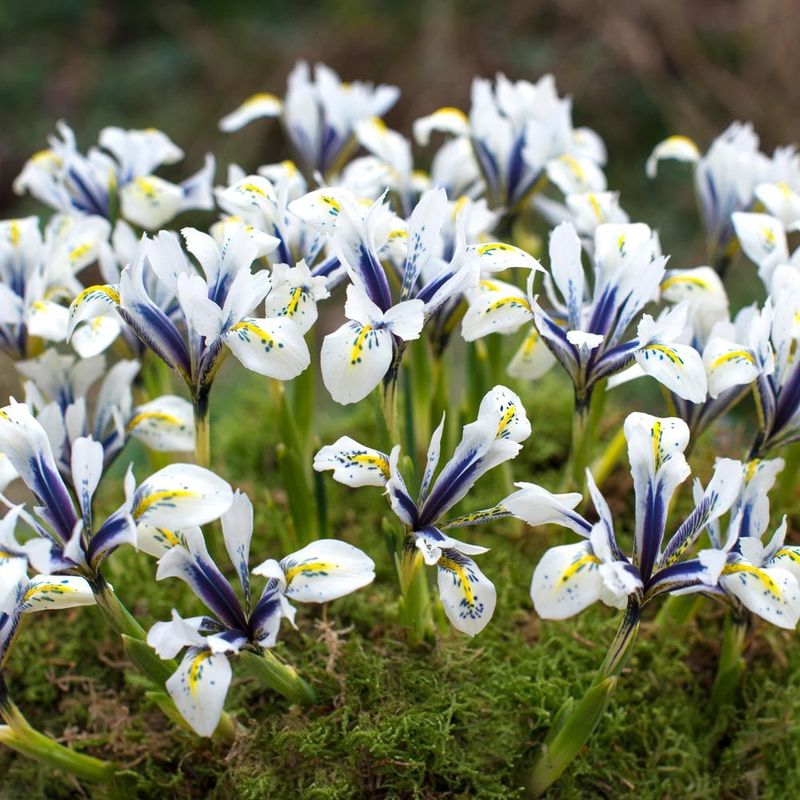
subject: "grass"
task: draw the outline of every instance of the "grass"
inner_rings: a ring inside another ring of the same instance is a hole
[[[437,642],[410,649],[397,622],[396,580],[380,524],[388,509],[378,489],[349,490],[325,479],[334,534],[366,549],[377,561],[377,580],[368,589],[324,607],[301,606],[297,632],[286,627],[279,649],[316,688],[320,702],[302,713],[240,673],[235,679],[226,706],[242,727],[234,746],[227,750],[173,728],[143,697],[144,681],[127,669],[121,647],[94,608],[40,615],[29,623],[10,660],[8,681],[16,700],[33,724],[77,749],[114,760],[128,770],[125,784],[112,791],[83,785],[8,752],[0,752],[0,797],[46,798],[111,797],[343,800],[347,798],[513,798],[523,796],[527,769],[558,708],[587,687],[619,620],[618,612],[599,605],[564,623],[544,622],[533,613],[527,592],[533,567],[547,546],[570,537],[557,531],[522,531],[516,522],[470,531],[469,539],[493,547],[480,564],[499,588],[496,616],[484,632],[471,641],[441,622]],[[714,712],[708,702],[722,630],[722,608],[706,600],[695,619],[680,630],[658,630],[649,618],[608,712],[590,744],[547,796],[553,798],[782,798],[793,795],[800,775],[796,744],[800,717],[800,655],[792,634],[755,623],[746,647],[747,667],[734,705]],[[212,433],[217,467],[231,482],[251,492],[257,512],[252,561],[282,554],[287,522],[287,497],[276,485],[275,443],[264,381],[240,373],[216,394],[231,393],[228,418],[216,417]],[[558,487],[569,434],[569,396],[563,376],[552,373],[524,395],[535,433],[513,466],[513,477]],[[155,563],[142,553],[120,552],[109,563],[109,578],[146,627],[176,606],[186,617],[200,610],[187,588],[177,581],[155,584]],[[330,410],[321,423],[323,442],[346,433],[371,443],[366,411]],[[622,532],[633,505],[626,467],[620,466],[607,487]],[[506,478],[498,469],[467,502],[472,509],[501,498]],[[705,480],[712,457],[710,436],[692,457]],[[102,506],[115,508],[120,489],[116,480],[107,480]],[[606,437],[623,412],[612,403],[606,419]],[[211,525],[207,533],[212,551],[222,553],[218,529]],[[734,444],[745,426],[733,420],[724,433]],[[141,452],[132,451],[140,478],[147,474]],[[637,407],[658,408],[659,398],[648,395]]]

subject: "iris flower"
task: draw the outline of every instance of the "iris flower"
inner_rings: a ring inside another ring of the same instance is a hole
[[[94,520],[93,498],[103,473],[103,446],[90,437],[79,437],[72,442],[70,462],[75,499],[60,474],[47,433],[24,404],[13,404],[0,409],[0,449],[7,457],[39,504],[32,515],[22,512],[22,517],[35,535],[24,543],[13,545],[15,551],[23,552],[34,568],[43,573],[63,573],[86,577],[99,599],[111,591],[100,572],[101,563],[123,544],[136,545],[138,528],[161,528],[172,530],[204,524],[218,518],[231,504],[231,488],[227,483],[206,469],[188,464],[173,464],[153,474],[137,487],[130,469],[125,479],[125,499],[122,505],[99,525]]]
[[[755,459],[744,464],[741,490],[731,510],[731,523],[724,538],[718,520],[711,524],[708,530],[712,548],[700,552],[699,557],[716,581],[709,580],[707,591],[727,599],[736,612],[734,619],[741,620],[743,608],[782,628],[795,629],[800,615],[800,547],[785,544],[787,525],[786,516],[766,545],[762,540],[769,525],[770,512],[768,494],[785,462],[781,459],[763,460]]]
[[[482,270],[491,272],[518,266],[538,269],[538,262],[522,250],[500,242],[492,242],[480,245],[464,245],[462,236],[448,262],[439,257],[440,234],[447,209],[447,197],[442,189],[424,193],[408,220],[407,230],[401,229],[397,238],[406,242],[403,264],[398,277],[401,288],[398,301],[393,298],[388,274],[381,260],[381,252],[392,233],[385,228],[390,219],[380,201],[365,209],[348,191],[324,188],[311,193],[290,204],[290,210],[319,229],[330,233],[332,249],[351,279],[345,312],[348,322],[324,339],[321,355],[322,378],[333,399],[342,404],[357,402],[367,396],[382,380],[387,387],[393,386],[406,344],[418,338],[427,321],[447,301],[475,285]]]
[[[751,388],[761,371],[753,348],[758,346],[754,336],[759,330],[757,309],[753,306],[742,308],[731,321],[727,295],[717,272],[709,266],[667,271],[661,284],[661,298],[673,304],[682,304],[687,310],[685,328],[675,340],[693,348],[702,355],[708,387],[708,397],[700,403],[687,400],[674,392],[670,392],[670,402],[679,416],[689,425],[692,435],[690,447],[713,422],[739,402]],[[608,388],[613,387],[645,374],[638,364],[608,379]]]
[[[227,132],[235,131],[254,120],[265,117],[279,117],[308,177],[318,172],[324,175],[338,168],[353,146],[356,125],[362,120],[383,115],[396,103],[400,93],[398,87],[359,82],[343,83],[333,70],[322,64],[315,64],[313,79],[308,63],[299,61],[289,76],[286,97],[282,101],[273,94],[261,93],[251,96],[235,110],[220,121],[220,128]]]
[[[90,435],[103,446],[104,466],[108,466],[123,448],[130,437],[137,439],[150,449],[161,452],[194,450],[194,435],[192,407],[188,401],[175,395],[163,395],[136,406],[133,400],[132,383],[141,367],[136,360],[120,360],[107,370],[104,356],[78,360],[73,356],[60,354],[50,348],[37,358],[17,363],[18,372],[25,377],[25,400],[47,432],[61,473],[67,482],[71,481],[71,447],[74,439]],[[94,396],[91,389],[99,381],[98,391]]]
[[[295,610],[291,602],[325,603],[346,595],[372,582],[374,578],[374,563],[365,553],[344,542],[330,539],[316,541],[278,561],[270,558],[253,569],[252,574],[266,577],[267,581],[258,599],[254,601],[249,558],[253,527],[252,505],[246,495],[236,492],[230,509],[221,517],[226,550],[237,576],[241,598],[209,555],[200,531],[189,531],[182,537],[182,543],[169,549],[159,562],[157,580],[174,577],[186,582],[213,615],[184,619],[174,610],[171,621],[155,623],[148,635],[148,642],[163,659],[170,659],[187,649],[178,668],[166,683],[167,689],[177,708],[199,736],[211,736],[218,724],[232,675],[229,657],[245,650],[262,653],[276,644],[282,617],[294,624]]]
[[[597,133],[586,128],[574,129],[572,123],[571,99],[558,97],[553,77],[547,74],[535,84],[525,81],[510,82],[503,74],[498,74],[494,83],[485,79],[473,80],[469,118],[456,108],[443,108],[415,122],[414,131],[417,140],[426,145],[432,131],[469,138],[485,184],[487,197],[492,208],[510,210],[520,206],[547,178],[565,194],[583,191],[604,191],[607,183],[601,168],[606,160],[605,148]]]
[[[194,404],[200,457],[207,462],[207,424],[208,398],[214,378],[227,352],[232,352],[243,365],[252,371],[281,380],[288,380],[300,374],[310,363],[310,355],[300,329],[292,320],[284,317],[252,317],[253,312],[271,292],[271,278],[267,271],[250,272],[257,250],[257,244],[242,230],[235,230],[221,246],[208,234],[187,227],[183,232],[187,248],[196,258],[202,269],[202,275],[189,263],[176,237],[163,231],[153,240],[144,239],[136,261],[122,272],[119,285],[100,285],[87,288],[74,300],[70,309],[70,331],[83,320],[115,311],[143,343],[171,367],[187,383]],[[175,303],[171,316],[154,300],[145,283],[151,271]]]
[[[371,486],[384,487],[393,511],[404,526],[403,554],[418,568],[420,561],[437,568],[439,594],[447,617],[458,630],[473,636],[480,632],[491,619],[496,604],[496,592],[493,584],[480,570],[471,556],[487,552],[488,548],[466,543],[451,537],[448,532],[455,528],[481,524],[509,516],[509,512],[500,506],[448,519],[444,516],[466,496],[480,477],[494,467],[515,457],[532,430],[519,397],[506,387],[496,386],[482,399],[476,421],[464,427],[462,437],[452,456],[434,479],[439,461],[444,419],[432,435],[423,476],[416,501],[408,490],[399,468],[400,446],[395,446],[389,455],[365,446],[349,437],[343,437],[318,452],[314,460],[314,470],[333,470],[333,479],[350,487]]]
[[[94,215],[114,220],[118,214],[131,223],[147,230],[159,229],[184,210],[213,208],[211,186],[215,166],[214,157],[207,155],[204,168],[178,185],[153,174],[162,164],[174,164],[183,158],[183,152],[162,132],[154,129],[126,130],[116,127],[106,127],[100,133],[97,147],[92,147],[86,156],[78,151],[73,130],[61,121],[56,128],[60,137],[50,136],[48,149],[38,152],[28,160],[13,186],[17,194],[29,193],[54,210],[67,214]]]
[[[723,275],[736,253],[737,244],[734,234],[734,215],[749,210],[758,202],[762,202],[769,212],[781,218],[784,224],[791,226],[800,222],[800,161],[794,147],[777,148],[771,159],[759,150],[759,139],[751,124],[735,122],[716,138],[704,155],[692,140],[684,136],[672,136],[656,146],[647,163],[647,176],[655,177],[659,160],[672,159],[693,164],[695,189],[708,241],[708,251],[713,267]]]
[[[36,355],[37,341],[61,342],[67,337],[68,311],[64,303],[82,288],[77,276],[79,272],[94,262],[111,259],[111,250],[107,241],[110,229],[107,221],[96,217],[79,218],[58,214],[48,223],[43,237],[37,217],[0,221],[0,349],[15,360]]]
[[[598,600],[617,608],[628,607],[634,611],[628,617],[637,620],[642,606],[662,594],[692,589],[704,591],[716,582],[703,559],[684,557],[702,532],[731,507],[738,495],[742,480],[742,463],[729,459],[719,459],[707,488],[697,493],[695,508],[665,541],[668,511],[675,490],[691,473],[683,453],[689,440],[689,427],[678,418],[658,418],[634,412],[627,417],[624,427],[634,487],[635,517],[633,548],[630,557],[619,545],[609,507],[587,469],[587,481],[598,521],[593,523],[574,510],[581,500],[581,494],[554,494],[535,484],[517,483],[520,490],[504,500],[502,505],[512,513],[532,525],[552,523],[571,529],[583,539],[580,543],[558,546],[548,550],[535,569],[531,585],[531,594],[537,613],[546,619],[562,619],[575,615]]]

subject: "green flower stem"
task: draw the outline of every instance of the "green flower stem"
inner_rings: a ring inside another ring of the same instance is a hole
[[[722,643],[716,675],[711,694],[712,705],[717,708],[731,703],[745,667],[745,662],[742,655],[748,627],[748,616],[743,610],[726,614]]]
[[[391,445],[401,442],[399,429],[398,410],[397,385],[405,347],[404,343],[396,344],[392,362],[383,380],[382,387],[382,410]]]
[[[63,770],[83,780],[102,783],[113,781],[117,773],[117,768],[111,763],[71,750],[33,728],[10,698],[4,682],[0,676],[0,716],[6,724],[0,726],[0,742],[26,756],[58,769]]]
[[[244,650],[240,654],[239,659],[245,669],[264,684],[294,703],[302,705],[310,705],[317,702],[316,694],[311,686],[298,674],[294,668],[282,662],[269,650],[265,650],[260,654]]]
[[[412,643],[417,644],[431,637],[434,631],[434,626],[430,593],[427,576],[421,552],[406,540],[400,553],[395,556],[401,593],[399,612],[401,623],[409,629]]]
[[[637,599],[629,598],[624,617],[621,623],[604,660],[595,678],[595,684],[610,676],[618,676],[631,654],[638,634],[641,612],[641,607]]]
[[[597,432],[605,403],[606,391],[606,381],[601,381],[590,389],[576,390],[575,394],[573,424],[572,429],[572,443],[569,467],[566,476],[568,482],[566,488],[580,492],[584,487],[586,467],[589,463],[596,440]]]
[[[193,398],[195,433],[195,459],[197,464],[204,467],[209,467],[211,462],[210,427],[209,413],[208,403],[209,397],[207,392],[203,392]]]
[[[634,646],[639,626],[641,608],[637,600],[630,599],[623,620],[605,658],[590,687],[580,700],[568,699],[556,715],[552,727],[532,768],[529,784],[530,797],[539,797],[555,782],[583,748],[601,719],[616,688],[620,673]]]

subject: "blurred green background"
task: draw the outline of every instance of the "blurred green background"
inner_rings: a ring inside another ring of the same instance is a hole
[[[547,71],[555,73],[560,91],[574,97],[576,123],[595,127],[610,148],[609,178],[632,214],[659,226],[667,244],[674,237],[676,253],[691,261],[703,258],[685,249],[697,230],[687,176],[670,174],[653,186],[643,178],[643,164],[652,146],[670,132],[687,133],[704,145],[733,119],[752,119],[767,149],[795,139],[800,103],[800,52],[796,45],[800,21],[795,0],[761,0],[757,3],[731,0],[621,0],[611,3],[589,0],[508,1],[500,4],[451,0],[399,3],[382,0],[318,0],[310,2],[215,2],[32,0],[2,4],[0,61],[0,207],[3,217],[38,209],[35,203],[14,198],[10,186],[28,155],[43,145],[56,120],[63,118],[75,128],[82,150],[91,145],[104,125],[164,128],[185,150],[189,161],[177,171],[182,176],[199,166],[206,150],[218,154],[220,170],[231,160],[251,168],[286,155],[277,126],[264,120],[230,137],[218,132],[217,120],[256,90],[284,91],[286,75],[297,58],[326,61],[346,79],[360,78],[397,84],[404,96],[387,118],[390,125],[408,134],[413,120],[443,104],[468,107],[470,78],[503,70],[509,77],[535,79]]]

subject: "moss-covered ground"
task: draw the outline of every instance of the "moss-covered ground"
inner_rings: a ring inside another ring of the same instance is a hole
[[[241,726],[234,745],[224,748],[176,729],[143,697],[144,683],[127,665],[120,644],[94,608],[40,615],[30,621],[11,658],[8,680],[16,701],[36,726],[76,748],[118,762],[130,777],[117,796],[142,798],[303,798],[313,800],[356,798],[522,798],[528,767],[559,706],[587,687],[619,620],[619,613],[600,604],[566,623],[542,622],[532,611],[528,590],[533,567],[547,546],[569,537],[556,530],[522,530],[517,522],[469,530],[474,541],[493,547],[480,563],[499,588],[495,619],[472,641],[442,623],[435,643],[410,648],[398,623],[396,581],[381,525],[389,510],[378,489],[348,490],[325,477],[332,532],[370,552],[377,564],[377,580],[367,589],[324,607],[301,606],[297,632],[286,627],[279,649],[318,690],[319,703],[301,711],[239,672],[228,698],[228,709]],[[755,623],[746,643],[747,668],[731,706],[712,711],[709,698],[722,631],[723,610],[708,599],[688,625],[657,626],[649,614],[610,707],[591,742],[547,796],[554,798],[791,798],[800,784],[800,649],[793,634]],[[237,377],[217,390],[213,436],[215,466],[227,479],[251,493],[258,513],[251,561],[282,554],[288,518],[285,493],[277,487],[275,460],[276,433],[263,380]],[[524,394],[535,433],[511,468],[514,478],[558,486],[569,440],[570,398],[563,375],[552,374]],[[107,567],[113,585],[146,627],[176,607],[186,616],[200,612],[196,600],[180,582],[154,583],[155,562],[133,551],[116,554]],[[54,800],[107,794],[4,751],[0,753],[0,797]],[[693,458],[696,473],[706,479],[714,452],[732,455],[753,430],[735,417],[699,446]],[[372,426],[366,412],[329,408],[318,426],[322,442],[349,433],[369,444]],[[633,512],[630,480],[624,460],[605,486],[624,539]],[[499,470],[480,484],[467,506],[477,508],[501,498],[509,476]],[[624,412],[612,402],[604,418],[603,442]],[[102,501],[111,509],[118,500],[118,481],[110,479]],[[144,454],[133,449],[122,458],[136,456],[140,478],[148,471]],[[664,411],[658,393],[647,395],[648,409]],[[212,551],[221,552],[218,529],[208,530]]]

